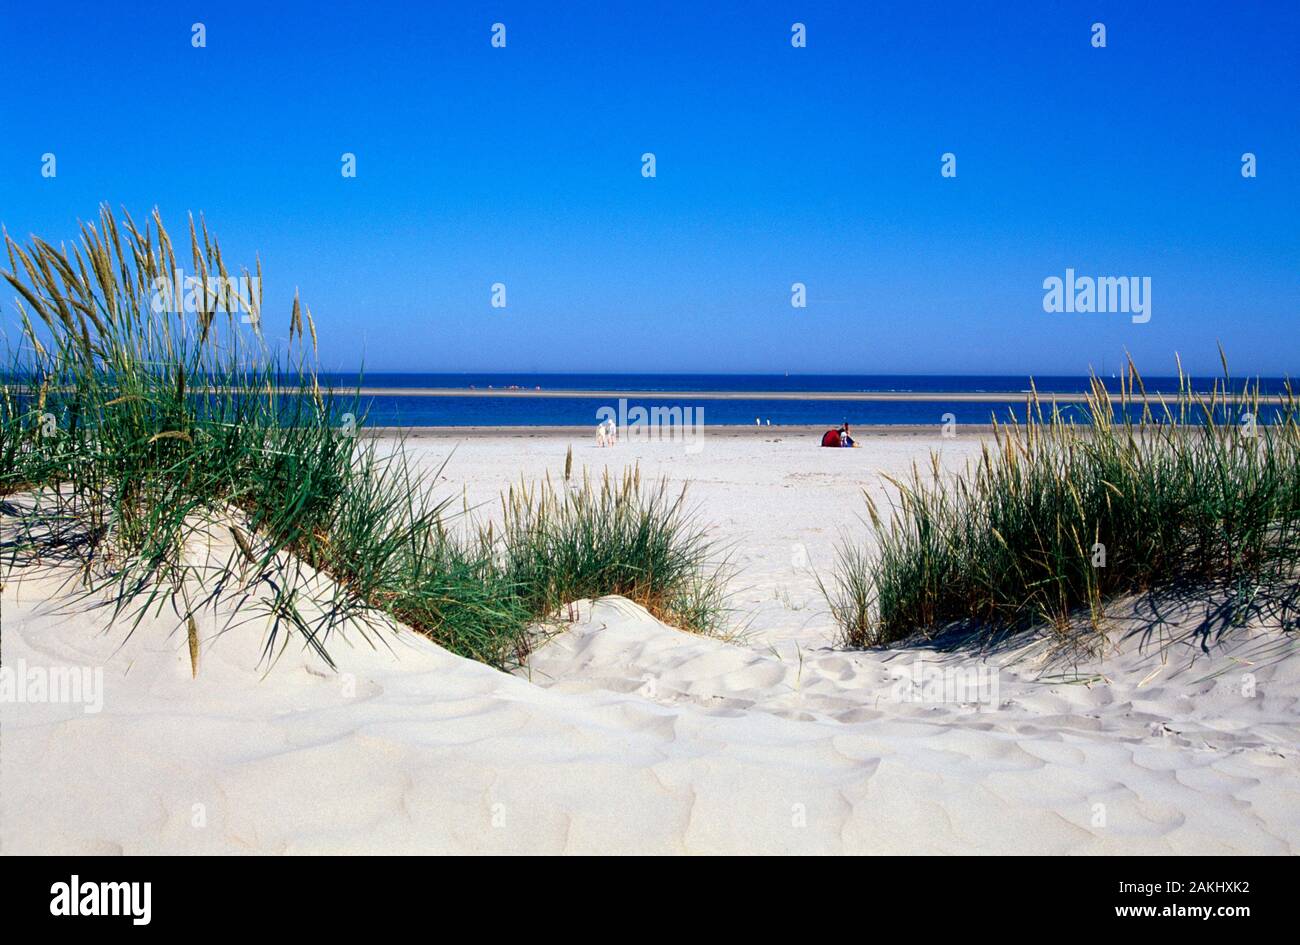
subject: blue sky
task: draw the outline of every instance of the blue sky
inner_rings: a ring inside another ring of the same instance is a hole
[[[1169,373],[1176,350],[1196,373],[1216,372],[1221,340],[1237,373],[1300,374],[1300,4],[1268,2],[730,3],[367,3],[7,3],[0,42],[8,92],[0,103],[0,220],[12,234],[69,240],[103,200],[141,215],[156,204],[178,234],[188,211],[204,212],[230,260],[262,255],[270,327],[283,334],[295,285],[317,315],[325,368],[384,370],[697,371],[855,373],[1080,373],[1131,352],[1148,373]],[[1151,322],[1134,325],[1126,314],[1044,313],[1042,280],[1070,267],[1080,274],[1151,277]],[[791,283],[807,284],[808,307],[791,308]],[[793,22],[807,24],[808,48],[790,46]],[[1258,177],[1241,177],[1241,154],[1257,154]],[[492,283],[507,285],[507,308],[490,307]],[[1092,48],[1090,25],[1106,23],[1107,48]],[[957,178],[940,177],[942,153],[956,154]],[[342,153],[357,154],[357,178],[340,175]],[[492,23],[506,24],[507,48],[491,48]],[[642,153],[656,153],[657,178],[641,177]],[[206,24],[207,48],[191,47],[192,23]],[[56,154],[57,178],[41,177],[41,155]],[[1,326],[15,322],[8,292]]]

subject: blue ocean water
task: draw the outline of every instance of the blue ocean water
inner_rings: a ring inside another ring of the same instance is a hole
[[[497,373],[493,374],[373,373],[321,375],[321,380],[342,395],[357,388],[527,389],[608,391],[811,392],[938,392],[943,393],[1028,392],[1031,382],[1028,376],[912,375],[575,374]],[[973,401],[879,402],[846,400],[700,399],[628,399],[628,406],[693,407],[704,424],[754,424],[756,419],[774,425],[912,425],[941,424],[944,414],[952,414],[957,423],[988,423],[994,415],[1000,420],[1023,419],[1024,404]],[[364,395],[359,406],[371,426],[511,426],[594,425],[601,407],[619,408],[616,399],[548,397],[509,398],[464,396],[424,396]],[[1043,376],[1032,379],[1040,392],[1082,393],[1090,389],[1087,376]],[[1142,378],[1148,392],[1171,394],[1179,390],[1177,377]],[[1250,378],[1265,394],[1284,393],[1287,381],[1281,378]],[[1194,379],[1195,388],[1209,391],[1215,379]],[[1107,388],[1118,394],[1120,379],[1105,378]],[[1232,390],[1241,391],[1245,379],[1231,381]],[[1272,421],[1267,409],[1261,411],[1260,423]],[[1080,407],[1067,408],[1081,415]]]

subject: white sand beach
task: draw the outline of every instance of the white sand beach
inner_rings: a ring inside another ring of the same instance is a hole
[[[400,627],[369,641],[355,628],[330,640],[336,673],[294,639],[272,666],[262,660],[265,622],[254,610],[225,629],[229,603],[202,627],[199,673],[192,679],[187,641],[170,611],[148,617],[132,632],[74,595],[60,566],[9,572],[0,591],[0,652],[5,670],[102,669],[101,705],[43,702],[30,691],[0,702],[1,843],[5,853],[798,853],[1283,854],[1300,852],[1300,663],[1296,639],[1260,622],[1222,635],[1211,602],[1170,603],[1157,620],[1147,600],[1117,604],[1112,653],[1075,663],[1052,660],[1046,639],[1026,635],[991,653],[915,646],[854,652],[839,649],[814,573],[828,571],[840,534],[864,535],[862,490],[885,497],[881,470],[898,476],[937,448],[950,469],[979,452],[978,436],[863,436],[860,450],[818,449],[814,438],[771,430],[706,438],[694,452],[672,443],[628,442],[598,451],[590,438],[565,435],[417,436],[406,444],[424,463],[441,464],[444,488],[487,516],[510,483],[560,475],[569,444],[579,471],[639,465],[644,476],[688,483],[696,512],[731,555],[735,640],[683,634],[621,597],[579,602],[569,623],[512,675],[463,659]]]

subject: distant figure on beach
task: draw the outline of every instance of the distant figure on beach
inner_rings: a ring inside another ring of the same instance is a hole
[[[615,422],[612,418],[608,418],[597,425],[596,436],[597,447],[602,447],[613,446],[617,441],[617,426]]]
[[[845,423],[839,428],[833,428],[826,431],[822,438],[821,447],[855,447],[856,443],[850,434],[847,423]]]

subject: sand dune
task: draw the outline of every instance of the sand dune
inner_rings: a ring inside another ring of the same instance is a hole
[[[1177,646],[1151,682],[1160,657],[1133,652],[1080,671],[1108,679],[1091,685],[1038,682],[1040,646],[987,660],[998,680],[996,705],[899,701],[899,685],[922,659],[933,669],[969,668],[970,658],[920,650],[809,654],[802,664],[670,629],[621,597],[580,604],[575,622],[536,653],[523,679],[459,658],[404,630],[389,636],[392,650],[336,639],[337,676],[296,645],[262,678],[258,621],[204,640],[201,673],[192,680],[184,639],[151,620],[124,644],[120,633],[94,634],[45,600],[48,583],[6,589],[5,664],[104,666],[103,711],[89,714],[76,705],[6,704],[3,740],[6,852],[117,853],[208,852],[527,852],[1290,853],[1300,846],[1300,771],[1294,758],[1299,664],[1293,656],[1255,665],[1255,696],[1242,697],[1240,668],[1278,639],[1267,632],[1241,634],[1225,647]]]
[[[752,581],[751,633],[738,644],[682,634],[620,597],[576,604],[569,622],[514,676],[458,657],[399,627],[366,641],[354,626],[331,639],[337,674],[295,640],[271,667],[261,660],[265,620],[254,616],[219,632],[230,612],[223,608],[204,623],[199,677],[192,679],[186,641],[170,613],[146,618],[132,636],[71,595],[59,569],[10,574],[0,598],[4,666],[102,668],[102,706],[6,701],[0,737],[5,853],[633,852],[638,853],[1294,853],[1300,850],[1300,668],[1293,639],[1261,625],[1218,638],[1193,632],[1205,625],[1204,607],[1171,608],[1161,631],[1169,646],[1138,645],[1153,620],[1141,613],[1116,624],[1117,653],[1077,664],[1050,660],[1046,641],[1028,636],[986,655],[924,647],[840,652],[788,559],[790,542],[806,541],[813,565],[823,565],[834,528],[812,533],[775,504],[771,516],[740,529]],[[710,462],[704,498],[723,525],[742,512],[720,501],[730,476],[751,479],[746,502],[788,490],[787,475],[758,457],[742,471],[721,450]],[[802,476],[825,476],[822,498],[801,488],[796,505],[835,507],[864,474],[816,466],[863,459],[814,454]],[[486,454],[462,459],[476,490],[495,489]]]

